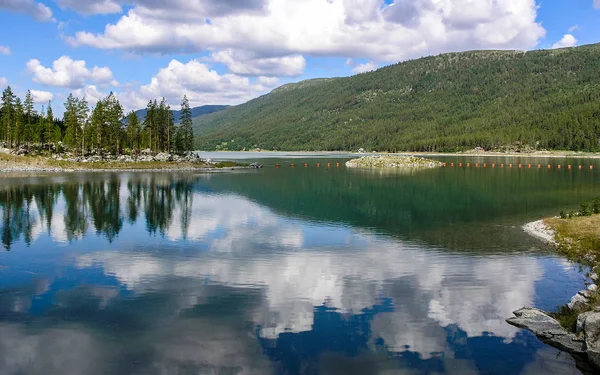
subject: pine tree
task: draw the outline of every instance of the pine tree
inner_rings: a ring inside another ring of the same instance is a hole
[[[65,106],[64,120],[66,128],[66,133],[64,141],[67,145],[76,148],[79,146],[78,139],[79,134],[78,127],[77,109],[78,103],[77,99],[72,95],[74,94],[69,94]]]
[[[108,145],[115,148],[115,154],[119,154],[121,149],[121,130],[122,125],[121,120],[123,117],[123,107],[112,91],[105,100],[105,116],[106,132],[108,135]]]
[[[12,131],[14,124],[14,108],[15,96],[10,86],[6,86],[8,87],[3,91],[1,105],[0,109],[1,111],[2,126],[0,132],[0,134],[7,144],[10,149],[12,146]]]
[[[27,143],[34,141],[34,133],[35,131],[33,121],[33,117],[35,113],[34,108],[33,97],[30,90],[28,90],[26,95],[24,104],[25,120],[24,138]]]
[[[86,129],[89,122],[89,108],[87,100],[83,97],[82,99],[78,100],[77,105],[77,117],[78,125],[81,130],[81,153],[83,157],[85,154],[85,143]]]
[[[102,136],[104,129],[105,125],[104,106],[104,101],[100,99],[97,103],[92,113],[91,126],[94,130],[95,135],[94,140],[96,152],[98,152],[103,147],[102,140]]]
[[[191,151],[193,148],[193,137],[192,120],[192,116],[188,98],[184,95],[181,106],[180,119],[180,125],[183,137],[183,151]]]
[[[54,118],[52,109],[50,100],[48,103],[46,118],[45,136],[44,137],[48,146],[49,150],[50,148],[50,144],[54,142],[55,141],[54,137],[55,133],[54,128]]]
[[[127,130],[129,146],[132,152],[136,147],[139,151],[140,145],[140,125],[138,117],[135,111],[131,111],[128,117],[128,121]]]
[[[23,142],[25,133],[24,116],[24,108],[21,100],[18,96],[15,101],[15,118],[14,137],[16,144],[19,145]]]
[[[145,130],[148,134],[148,147],[153,151],[153,131],[155,128],[155,108],[154,104],[151,99],[147,105],[146,112],[146,116],[144,122],[144,126]]]

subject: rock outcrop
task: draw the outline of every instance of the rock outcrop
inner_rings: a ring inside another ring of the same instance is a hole
[[[507,323],[517,327],[529,330],[535,334],[542,342],[573,354],[583,354],[586,352],[584,340],[580,339],[576,335],[565,330],[556,319],[551,317],[541,310],[533,308],[523,308],[514,312],[515,317],[507,319]]]
[[[578,315],[576,327],[576,333],[572,333],[563,328],[557,320],[553,318],[543,311],[533,308],[523,308],[514,312],[515,317],[507,319],[508,323],[517,327],[529,330],[535,334],[542,342],[572,354],[577,362],[578,367],[586,372],[591,371],[595,374],[600,368],[600,311],[591,311],[582,313]]]

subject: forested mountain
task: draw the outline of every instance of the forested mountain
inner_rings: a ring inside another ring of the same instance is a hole
[[[217,112],[227,109],[230,106],[224,105],[205,105],[203,106],[195,107],[191,108],[191,114],[192,118],[198,117],[200,116]],[[135,112],[139,119],[143,122],[146,117],[147,113],[147,109],[146,108],[140,109]],[[178,123],[181,115],[181,111],[177,110],[170,110],[176,123]]]
[[[203,149],[224,149],[235,150],[255,148],[289,150],[355,150],[359,148],[382,151],[452,151],[478,147],[490,148],[506,145],[529,145],[536,148],[600,151],[600,44],[572,48],[524,52],[510,51],[477,51],[445,54],[401,63],[347,78],[312,80],[284,86],[247,103],[195,119],[194,126],[198,146]]]

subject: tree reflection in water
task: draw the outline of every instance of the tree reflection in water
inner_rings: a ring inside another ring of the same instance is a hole
[[[13,244],[22,239],[27,245],[31,244],[36,226],[45,228],[50,234],[54,222],[61,219],[54,216],[55,207],[59,204],[64,204],[64,234],[68,242],[81,239],[93,228],[98,236],[103,236],[111,243],[121,232],[125,219],[131,224],[136,223],[143,213],[148,233],[154,235],[158,233],[163,237],[171,225],[176,206],[180,208],[183,238],[187,237],[193,200],[193,177],[184,177],[173,179],[160,175],[148,175],[127,180],[125,190],[122,176],[113,174],[105,179],[95,179],[83,181],[70,181],[58,183],[7,184],[0,188],[0,229],[3,247],[9,251]]]

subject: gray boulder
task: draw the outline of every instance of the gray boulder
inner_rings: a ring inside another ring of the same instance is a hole
[[[140,155],[137,160],[141,162],[149,162],[156,161],[153,159],[155,158],[150,155]]]
[[[168,153],[161,152],[154,157],[155,160],[161,162],[165,162],[172,161],[172,156]]]
[[[152,153],[151,149],[149,148],[142,150],[139,152],[143,155],[151,155]]]
[[[587,313],[583,322],[582,327],[585,332],[585,342],[587,350],[586,351],[588,358],[595,366],[600,368],[600,313],[596,312]]]
[[[561,326],[559,322],[542,311],[534,308],[523,308],[514,312],[515,317],[510,318],[505,321],[511,325],[531,331],[543,342],[564,351],[575,354],[585,354],[585,343],[574,334],[568,332]]]
[[[569,309],[576,311],[581,311],[585,310],[588,306],[588,299],[579,293],[572,297],[571,301],[567,305]]]
[[[131,156],[127,155],[122,155],[117,158],[117,161],[121,162],[128,163],[134,162],[134,160]]]

